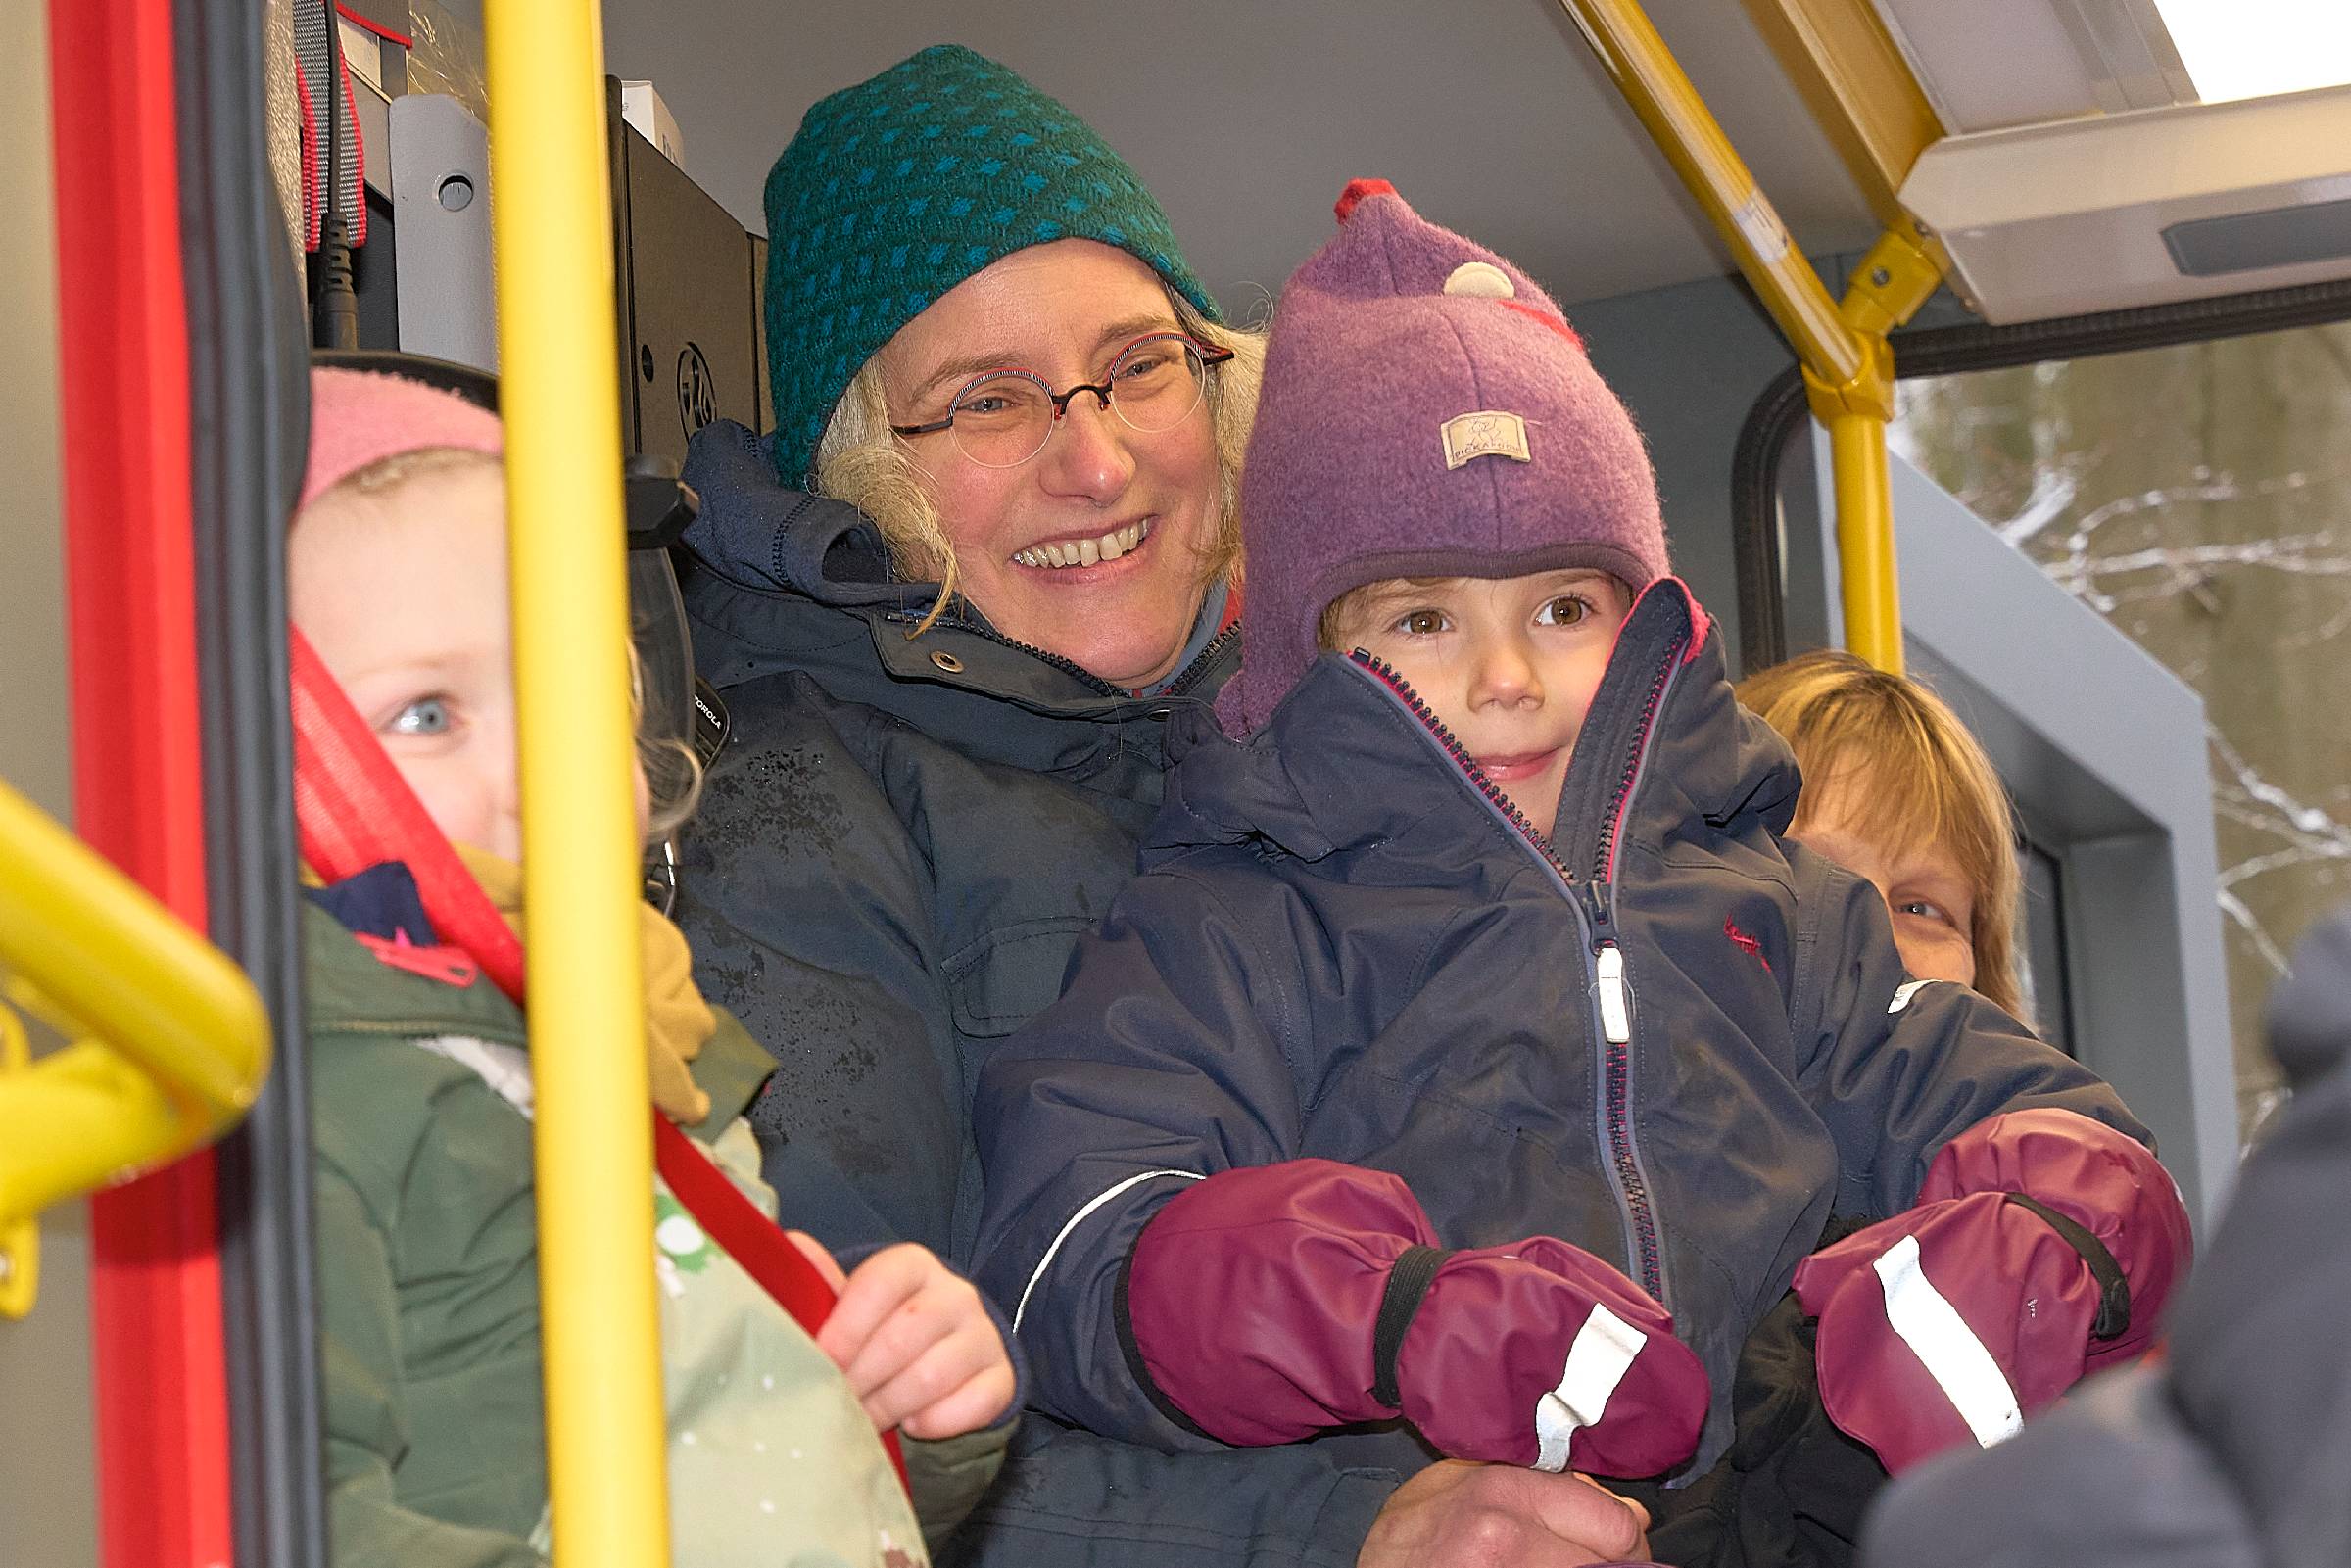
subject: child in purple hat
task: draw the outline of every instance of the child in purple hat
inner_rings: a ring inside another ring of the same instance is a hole
[[[1800,784],[1786,747],[1733,700],[1715,629],[1669,567],[1654,478],[1639,435],[1556,305],[1511,263],[1420,218],[1384,182],[1357,182],[1339,204],[1340,231],[1284,288],[1241,495],[1251,621],[1241,671],[1175,771],[1135,879],[1075,961],[1063,999],[986,1062],[975,1118],[988,1180],[978,1274],[1014,1315],[1049,1413],[1171,1449],[1315,1440],[1349,1447],[1351,1460],[1411,1471],[1439,1455],[1636,1478],[1700,1472],[1726,1450],[1740,1348],[1794,1282],[1818,1322],[1819,1380],[1836,1422],[1897,1466],[1952,1442],[1994,1440],[2091,1367],[2142,1350],[2188,1245],[2184,1212],[2142,1129],[2106,1085],[1964,986],[1910,980],[1871,885],[1783,838]],[[1832,1217],[1860,1227],[1814,1257]]]

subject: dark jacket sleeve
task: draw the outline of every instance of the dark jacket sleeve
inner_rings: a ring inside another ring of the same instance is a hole
[[[1169,1418],[1128,1365],[1117,1302],[1125,1264],[1143,1224],[1189,1182],[1232,1167],[1272,1164],[1298,1155],[1301,1118],[1293,1066],[1307,1048],[1286,1018],[1284,1000],[1299,994],[1294,962],[1268,961],[1246,926],[1205,881],[1178,869],[1142,875],[1118,899],[1100,934],[1080,944],[1063,999],[995,1052],[983,1071],[974,1117],[988,1192],[974,1274],[982,1286],[1009,1307],[1032,1369],[1037,1405],[1067,1422],[1172,1450],[1216,1449],[1213,1440]]]
[[[1904,970],[1882,898],[1869,882],[1793,844],[1788,855],[1809,896],[1799,898],[1799,967],[1793,1006],[1800,1086],[1830,1130],[1839,1150],[1841,1182],[1836,1209],[1854,1217],[1882,1218],[1911,1207],[1935,1154],[1956,1134],[1998,1113],[2041,1105],[2071,1111],[2105,1123],[2151,1147],[2152,1137],[2104,1082],[1972,990],[1954,983],[1913,981]]]
[[[904,1445],[918,1514],[940,1568],[1126,1568],[1144,1561],[1156,1568],[1351,1568],[1369,1530],[1402,1477],[1385,1469],[1339,1467],[1320,1449],[1300,1446],[1233,1452],[1172,1454],[1101,1437],[1031,1413],[960,1440]],[[1015,1345],[1015,1368],[1028,1378]]]
[[[500,1532],[464,1527],[402,1506],[395,1496],[394,1470],[408,1446],[408,1420],[399,1396],[399,1309],[389,1247],[359,1192],[331,1164],[320,1164],[315,1200],[319,1277],[328,1284],[322,1298],[320,1329],[329,1522],[333,1568],[545,1568],[546,1562],[525,1541]]]

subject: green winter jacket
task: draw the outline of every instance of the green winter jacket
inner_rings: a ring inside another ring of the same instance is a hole
[[[484,977],[460,987],[384,964],[319,908],[305,913],[327,1478],[333,1568],[545,1568],[547,1496],[532,1154],[525,1029],[518,1010]],[[707,1247],[664,1190],[656,1200],[676,1568],[907,1568],[925,1559],[921,1532],[868,1424],[831,1361],[731,1261]],[[773,1062],[725,1013],[692,1069],[713,1111],[692,1133],[771,1212],[743,1113]],[[1003,1428],[947,1443],[906,1445],[934,1536],[952,1526],[993,1474],[1008,1434]]]

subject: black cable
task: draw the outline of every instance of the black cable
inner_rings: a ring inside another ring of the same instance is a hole
[[[190,451],[209,935],[246,970],[268,1015],[275,1046],[272,1072],[245,1120],[217,1149],[216,1169],[232,1505],[237,1568],[314,1568],[327,1561],[310,1124],[283,569],[284,524],[298,495],[307,442],[307,348],[300,279],[270,166],[265,132],[264,0],[175,0],[173,13],[191,435]]]
[[[331,349],[357,349],[360,341],[351,229],[342,205],[341,129],[344,114],[343,75],[340,23],[334,0],[319,0],[327,24],[326,108],[324,142],[326,177],[323,192],[318,264],[320,271],[312,329],[314,346]]]

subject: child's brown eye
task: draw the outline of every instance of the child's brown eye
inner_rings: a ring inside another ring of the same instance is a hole
[[[1591,605],[1581,596],[1569,594],[1548,601],[1539,617],[1540,624],[1569,626],[1577,625],[1591,613]]]
[[[1443,613],[1430,608],[1407,613],[1396,623],[1399,629],[1409,635],[1419,636],[1433,635],[1446,629]]]

